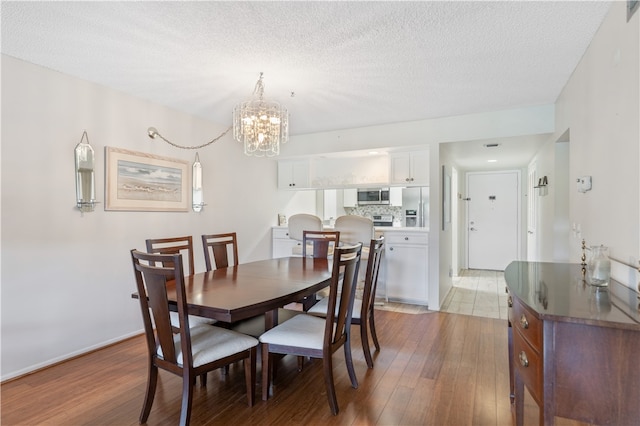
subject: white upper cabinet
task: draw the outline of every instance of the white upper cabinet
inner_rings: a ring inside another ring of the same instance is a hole
[[[389,170],[388,159],[386,155],[379,155],[375,156],[343,157],[319,158],[314,160],[312,173],[311,186],[318,189],[327,188],[340,188],[358,186],[366,186],[373,187],[387,184],[389,178],[388,174]]]
[[[390,169],[389,173],[391,185],[429,186],[429,151],[418,151],[414,152],[390,153],[389,160]]]
[[[402,191],[403,189],[399,187],[391,187],[389,190],[390,195],[389,197],[390,205],[393,206],[397,206],[401,207],[402,205]]]
[[[310,187],[310,161],[306,159],[304,160],[286,160],[278,161],[278,189],[288,189],[292,190],[307,189]]]
[[[343,192],[343,207],[357,207],[357,189],[355,188],[346,188]]]

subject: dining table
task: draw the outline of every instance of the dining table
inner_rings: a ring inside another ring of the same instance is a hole
[[[305,257],[285,257],[250,262],[185,276],[185,288],[188,310],[188,314],[209,318],[229,323],[265,314],[265,330],[278,324],[277,312],[279,308],[313,294],[330,285],[332,265],[331,260]],[[176,292],[174,282],[169,282],[167,286],[169,303],[176,304]],[[131,297],[138,298],[137,293],[133,293]]]

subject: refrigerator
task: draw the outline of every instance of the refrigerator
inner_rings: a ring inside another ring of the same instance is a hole
[[[429,212],[429,187],[408,187],[402,189],[402,206],[404,221],[404,226],[409,227],[424,227],[428,226]]]

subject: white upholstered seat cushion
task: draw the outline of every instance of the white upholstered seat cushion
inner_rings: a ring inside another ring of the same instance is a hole
[[[328,298],[323,298],[310,308],[307,312],[309,314],[314,314],[326,316],[328,308]],[[355,299],[353,309],[352,315],[352,319],[360,319],[361,315],[362,303],[362,299]],[[336,314],[340,301],[339,296],[336,305]]]
[[[189,315],[189,322],[190,328],[202,324],[210,324],[208,325],[215,324],[216,320],[204,317],[201,317],[193,315]],[[175,327],[179,327],[179,320],[178,313],[171,311],[170,314],[170,320],[171,324]]]
[[[258,337],[265,332],[265,319],[263,314],[255,317],[240,321],[232,325],[231,329],[234,331],[256,337]],[[278,322],[282,323],[292,318],[297,315],[302,313],[302,311],[297,311],[289,309],[279,308],[278,311]]]
[[[194,368],[243,351],[255,346],[258,344],[258,340],[250,336],[222,328],[205,324],[200,324],[190,329],[193,361]],[[175,334],[174,339],[178,364],[183,365],[183,356],[180,343],[180,334]],[[158,355],[162,358],[162,351],[160,347],[158,349]]]
[[[259,337],[260,343],[300,347],[319,350],[323,350],[323,343],[326,319],[320,317],[304,314],[299,314],[290,319],[267,331]]]

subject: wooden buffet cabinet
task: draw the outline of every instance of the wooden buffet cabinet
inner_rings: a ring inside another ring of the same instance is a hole
[[[640,425],[640,319],[639,300],[635,291],[613,280],[607,288],[597,288],[584,283],[580,264],[541,263],[517,261],[510,264],[505,271],[509,309],[509,363],[512,401],[515,405],[516,425],[523,425],[524,387],[539,406],[540,424],[553,425],[557,416],[599,425]]]

